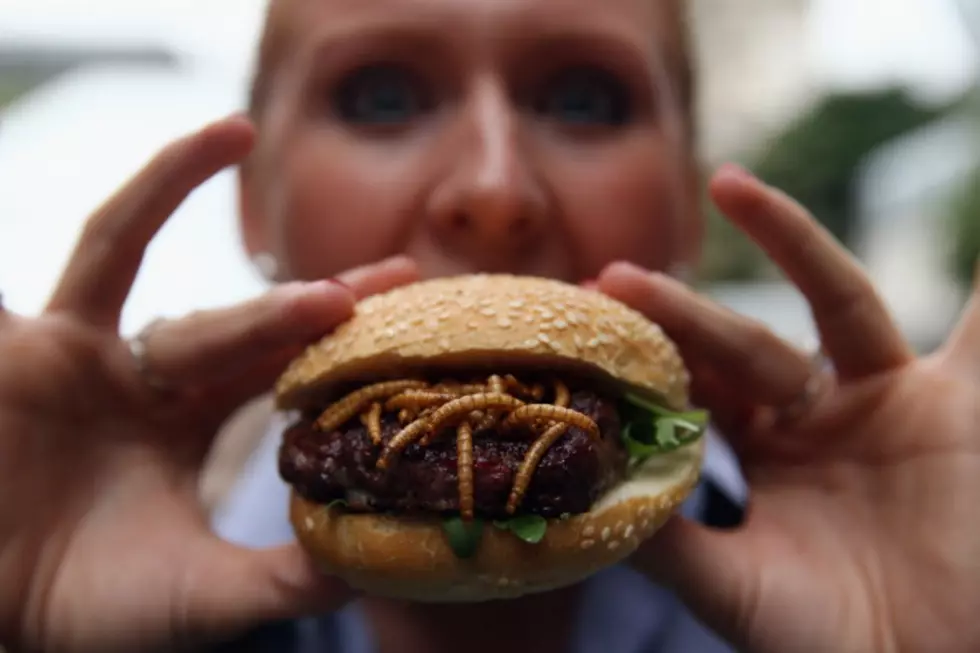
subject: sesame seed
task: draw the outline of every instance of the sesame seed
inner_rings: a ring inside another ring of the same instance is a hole
[[[585,527],[582,532],[584,536],[590,537],[594,535],[595,531],[594,527],[590,525],[590,526]]]
[[[483,315],[487,317],[492,317],[496,315],[496,311],[494,309],[490,308],[484,308],[479,312]]]
[[[558,329],[560,330],[564,330],[568,327],[568,323],[564,320],[563,319],[559,319],[554,322],[554,326]]]
[[[594,540],[590,539],[586,539],[581,542],[581,547],[584,551],[585,550],[589,549],[594,546],[595,542]]]
[[[498,318],[497,325],[501,328],[505,328],[503,329],[509,328],[512,324],[510,320],[505,317]]]
[[[632,525],[628,525],[624,533],[625,538],[630,538],[633,534],[634,530],[634,526]]]
[[[313,530],[315,525],[313,520],[310,516],[305,519],[305,525],[308,531],[309,530]]]
[[[620,544],[620,542],[614,540],[608,543],[608,547],[610,551],[613,551],[619,548]]]
[[[609,538],[611,534],[611,529],[608,527],[606,527],[602,530],[601,537],[603,541],[607,541]]]

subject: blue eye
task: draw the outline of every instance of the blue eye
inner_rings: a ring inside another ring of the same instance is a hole
[[[587,68],[577,68],[564,71],[548,81],[535,99],[534,106],[535,111],[550,120],[575,125],[604,126],[621,126],[629,121],[631,111],[630,94],[625,84],[606,72]]]
[[[363,68],[350,75],[338,85],[333,97],[335,109],[343,120],[353,123],[374,126],[400,125],[414,120],[428,108],[426,93],[421,80],[405,69],[395,66],[380,65]]]

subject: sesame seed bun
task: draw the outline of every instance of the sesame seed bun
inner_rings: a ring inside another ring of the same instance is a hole
[[[498,373],[522,369],[575,373],[608,390],[636,393],[675,411],[687,409],[689,376],[676,348],[659,327],[634,310],[602,294],[555,281],[505,275],[476,275],[415,283],[359,302],[354,317],[332,334],[307,349],[283,374],[276,387],[279,406],[287,411],[325,405],[356,384],[406,377],[435,369],[446,372],[484,367]],[[462,560],[453,552],[437,515],[431,518],[352,512],[311,502],[293,492],[289,514],[299,542],[325,572],[339,577],[355,588],[371,594],[424,602],[466,602],[517,597],[573,584],[628,557],[673,514],[697,483],[704,451],[703,439],[672,452],[647,459],[597,502],[588,513],[550,520],[543,540],[533,545],[487,523],[474,556]]]
[[[470,370],[482,367],[493,370],[524,368],[578,372],[617,391],[628,389],[678,411],[687,407],[689,376],[676,348],[660,328],[633,309],[603,294],[553,280],[505,275],[472,275],[419,282],[368,298],[358,304],[354,317],[296,359],[277,382],[276,393],[280,409],[302,409],[335,397],[341,387],[354,383],[406,377],[423,370],[460,368]]]

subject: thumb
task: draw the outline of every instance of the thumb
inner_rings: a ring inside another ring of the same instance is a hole
[[[341,608],[356,595],[344,582],[321,572],[296,543],[265,550],[249,550],[218,540],[209,555],[200,557],[200,563],[185,576],[183,622],[180,627],[192,637],[215,638],[233,637],[265,623],[331,612]]]
[[[654,582],[665,586],[674,592],[701,621],[732,643],[740,644],[748,632],[754,611],[757,585],[745,561],[750,557],[742,554],[746,549],[745,535],[737,531],[723,531],[712,529],[678,515],[673,517],[650,539],[644,542],[632,558],[632,565]]]

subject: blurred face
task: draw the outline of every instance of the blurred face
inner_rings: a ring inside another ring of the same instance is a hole
[[[593,277],[609,262],[625,259],[656,270],[687,262],[698,234],[693,179],[680,116],[666,73],[673,28],[660,0],[282,0],[275,18],[289,34],[270,84],[260,126],[260,145],[243,181],[245,241],[252,255],[263,251],[277,258],[283,278],[318,279],[401,252],[414,257],[427,277],[482,271],[530,274],[576,282]]]

